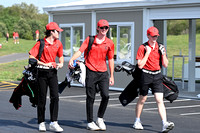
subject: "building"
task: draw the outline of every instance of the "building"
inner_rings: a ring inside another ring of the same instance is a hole
[[[110,25],[109,37],[114,40],[115,46],[115,65],[119,64],[125,60],[130,62],[134,64],[136,63],[135,58],[137,50],[140,44],[141,44],[147,40],[146,34],[146,30],[151,26],[155,26],[159,29],[160,33],[159,42],[161,42],[167,46],[166,37],[167,39],[167,20],[176,19],[188,19],[189,21],[189,65],[188,74],[189,72],[188,83],[188,92],[195,92],[195,53],[196,37],[195,39],[196,31],[196,19],[200,19],[200,1],[198,0],[130,0],[103,0],[99,1],[95,0],[80,0],[82,1],[73,2],[60,5],[55,5],[42,8],[49,14],[49,21],[53,21],[57,22],[61,28],[65,30],[59,35],[64,46],[65,60],[66,65],[73,54],[80,46],[85,38],[89,35],[96,35],[96,24],[99,20],[103,18],[108,20]],[[122,90],[131,80],[131,76],[129,77],[124,73],[115,73],[115,86],[110,89]],[[59,81],[63,80],[65,76],[66,70],[63,69],[62,72],[59,72]],[[166,71],[164,68],[163,72],[165,75]]]

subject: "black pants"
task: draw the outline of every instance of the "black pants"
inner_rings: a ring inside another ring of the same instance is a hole
[[[106,110],[109,98],[109,81],[108,72],[98,72],[92,71],[87,68],[86,71],[86,94],[87,96],[86,101],[86,105],[87,119],[88,123],[93,122],[93,106],[95,98],[96,93],[97,91],[96,86],[98,85],[99,90],[102,98],[101,101],[98,112],[98,117],[103,118],[104,114]]]
[[[44,122],[45,121],[46,99],[47,93],[47,89],[49,86],[50,94],[50,119],[53,123],[53,121],[57,121],[58,113],[58,103],[59,99],[58,92],[58,87],[57,70],[55,69],[38,69],[38,83],[39,87],[38,94],[38,105],[37,109],[38,119],[38,123]]]

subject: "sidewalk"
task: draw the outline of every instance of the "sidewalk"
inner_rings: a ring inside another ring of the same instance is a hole
[[[2,63],[6,63],[14,61],[23,60],[28,59],[29,58],[29,54],[27,53],[16,53],[12,54],[3,56],[0,56],[0,65]]]

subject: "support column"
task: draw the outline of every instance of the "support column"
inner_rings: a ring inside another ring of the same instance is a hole
[[[167,20],[163,20],[163,43],[166,49],[166,54],[167,52]],[[166,75],[167,75],[167,68],[164,68],[163,66],[163,74]]]
[[[91,35],[96,35],[96,12],[94,11],[92,11],[91,16],[91,25],[92,23],[91,31]]]
[[[49,12],[48,22],[50,22],[48,23],[53,22],[53,14],[51,14]]]
[[[153,26],[153,20],[150,20],[149,15],[149,9],[145,8],[144,10],[143,8],[143,42],[146,42],[148,40],[147,35],[147,29],[152,26]]]
[[[195,46],[196,48],[196,20],[194,19],[190,19],[189,22],[189,56],[188,71],[188,92],[195,92],[195,62],[196,50]]]

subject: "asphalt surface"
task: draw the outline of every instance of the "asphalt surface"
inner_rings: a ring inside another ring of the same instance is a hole
[[[110,99],[109,104],[104,117],[107,127],[107,131],[90,131],[85,129],[87,124],[86,120],[85,101],[85,88],[79,87],[72,87],[70,88],[66,88],[60,96],[60,102],[59,115],[58,122],[64,130],[64,133],[90,133],[95,132],[100,133],[104,132],[109,133],[160,133],[162,129],[161,121],[157,111],[157,106],[153,97],[151,94],[145,104],[141,118],[144,130],[136,130],[132,128],[134,122],[135,116],[135,107],[137,99],[124,108],[119,102],[118,98],[121,92],[115,91],[110,91]],[[0,103],[1,107],[0,112],[0,133],[38,133],[37,115],[36,108],[32,107],[27,96],[22,96],[22,106],[19,110],[15,110],[13,106],[9,101],[14,89],[20,82],[10,83],[12,82],[0,82]],[[200,128],[199,124],[200,120],[200,99],[194,97],[200,92],[191,93],[185,92],[182,89],[179,98],[175,102],[171,103],[165,100],[165,104],[167,111],[168,120],[175,122],[175,128],[169,132],[174,133],[200,133]],[[0,56],[0,63],[5,63],[18,60],[28,59],[28,53],[21,53],[19,54],[15,54],[4,56]],[[46,121],[47,133],[51,133],[48,127],[50,121],[49,118],[49,100],[48,98],[46,109]],[[100,103],[100,98],[99,94],[97,94],[94,107],[94,117],[96,121],[97,110]]]
[[[58,122],[64,130],[64,133],[90,133],[94,132],[101,133],[105,132],[108,133],[160,133],[162,129],[161,121],[157,111],[157,106],[153,97],[150,95],[145,104],[143,112],[141,118],[144,130],[136,130],[132,128],[134,122],[135,116],[135,107],[137,100],[136,98],[132,103],[131,102],[128,106],[124,107],[119,102],[118,98],[121,92],[115,91],[110,91],[110,99],[109,104],[104,117],[107,127],[107,131],[90,131],[86,129],[86,122],[85,99],[86,99],[85,92],[85,88],[79,87],[73,87],[69,88],[66,88],[60,96],[60,101]],[[7,82],[0,82],[0,103],[1,107],[0,112],[0,133],[37,133],[38,131],[37,117],[36,108],[32,107],[27,96],[22,96],[22,107],[16,110],[10,102],[9,104],[9,100],[14,89],[18,84]],[[167,110],[168,120],[175,122],[175,127],[170,133],[200,133],[200,128],[199,124],[200,120],[200,100],[194,99],[184,98],[180,98],[172,103],[165,101],[165,105]],[[49,118],[49,97],[47,101],[46,112],[46,121],[47,133],[51,133],[48,127],[50,121]],[[97,93],[94,108],[94,117],[96,121],[96,117],[97,111],[100,101],[101,97]]]
[[[27,53],[13,53],[13,54],[2,56],[0,56],[0,65],[2,63],[6,63],[14,61],[23,60],[28,59],[29,58],[29,54]]]

